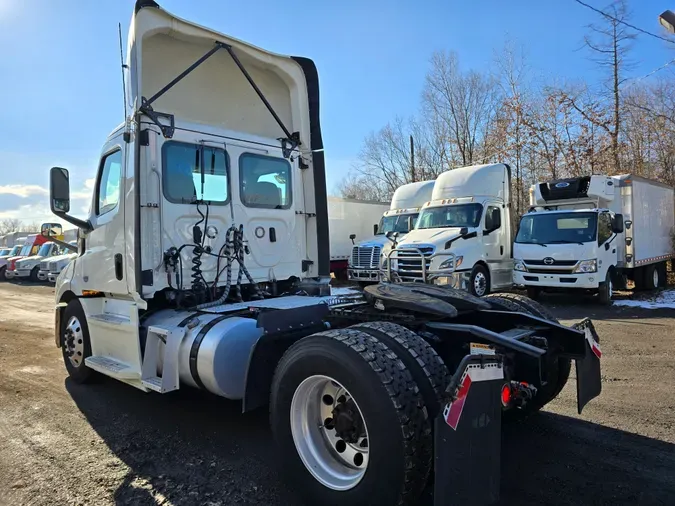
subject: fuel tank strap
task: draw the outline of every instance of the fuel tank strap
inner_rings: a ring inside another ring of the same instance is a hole
[[[205,386],[199,376],[197,364],[198,353],[202,342],[207,333],[217,324],[226,319],[231,318],[232,315],[222,315],[213,319],[203,326],[194,340],[190,349],[189,362],[190,372],[193,379],[198,386],[203,389],[206,389]]]

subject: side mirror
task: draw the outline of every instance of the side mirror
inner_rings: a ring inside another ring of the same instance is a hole
[[[460,230],[460,236],[464,236],[464,235],[468,234],[468,228],[466,227],[462,227]]]
[[[624,230],[624,224],[623,215],[621,214],[616,214],[613,219],[612,222],[612,231],[617,234],[622,233]]]
[[[352,242],[353,245],[354,243],[354,241],[356,237],[356,234],[350,234],[349,238]]]
[[[376,235],[377,235],[378,231],[378,224],[374,224],[373,229],[373,234]]]
[[[57,215],[69,212],[70,208],[69,185],[69,173],[67,169],[58,167],[53,167],[50,171],[50,203],[51,211]]]

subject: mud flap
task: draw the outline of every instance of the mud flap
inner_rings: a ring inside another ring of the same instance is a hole
[[[443,411],[435,420],[434,444],[435,460],[434,506],[461,505],[471,506],[488,505],[498,501],[500,488],[501,406],[501,388],[504,382],[502,361],[500,356],[468,355],[462,360],[447,389],[449,400]]]
[[[599,343],[599,337],[590,319],[586,318],[573,326],[578,330],[583,331],[586,339],[586,352],[584,358],[575,360],[577,379],[577,399],[578,413],[580,414],[587,403],[596,397],[601,393],[601,378],[600,359],[602,355]]]

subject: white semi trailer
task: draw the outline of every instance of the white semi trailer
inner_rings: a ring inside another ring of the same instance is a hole
[[[363,284],[376,283],[380,278],[381,254],[391,241],[386,235],[396,233],[400,240],[413,228],[418,217],[422,205],[430,199],[434,186],[434,181],[411,182],[396,189],[392,197],[390,208],[383,213],[378,226],[373,230],[374,236],[362,240],[352,248],[349,260],[349,268],[348,275],[349,279]]]
[[[609,176],[594,175],[539,183],[531,191],[531,211],[522,217],[514,246],[514,283],[527,287],[528,295],[536,299],[542,291],[569,290],[583,290],[598,293],[599,301],[605,304],[611,303],[613,288],[626,289],[627,279],[634,280],[636,289],[652,289],[665,286],[667,261],[675,257],[672,240],[675,229],[674,189],[658,182],[632,175]]]
[[[71,380],[85,384],[101,373],[146,392],[164,394],[180,388],[199,388],[242,403],[243,411],[266,407],[285,474],[308,504],[407,505],[416,504],[434,468],[434,503],[488,503],[499,498],[501,412],[536,411],[556,396],[568,380],[572,359],[577,362],[578,410],[600,393],[600,352],[592,324],[587,320],[572,328],[559,325],[544,308],[522,296],[475,298],[463,292],[424,285],[380,284],[367,287],[364,295],[330,297],[328,220],[317,69],[310,59],[277,55],[171,15],[151,0],[137,1],[127,46],[128,106],[124,124],[113,131],[102,148],[90,214],[85,221],[70,216],[69,175],[65,168],[51,168],[50,199],[52,212],[80,228],[79,252],[58,277],[56,286],[55,338]]]
[[[383,213],[389,210],[390,203],[335,197],[329,196],[327,200],[330,235],[330,253],[331,271],[337,279],[347,278],[348,264],[354,243],[354,240],[370,236],[376,228]]]

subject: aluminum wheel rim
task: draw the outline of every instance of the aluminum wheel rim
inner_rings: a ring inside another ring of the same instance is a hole
[[[611,300],[613,293],[613,284],[610,278],[608,281],[608,295],[610,300]]]
[[[655,288],[659,286],[659,276],[658,269],[654,269],[653,276],[653,284]]]
[[[331,489],[341,491],[352,489],[361,481],[367,469],[369,458],[369,442],[367,429],[362,412],[349,392],[339,383],[330,377],[322,375],[314,375],[303,380],[295,391],[291,404],[290,417],[291,432],[297,452],[308,471],[322,484]],[[344,439],[338,435],[337,426],[342,424],[335,419],[335,413],[343,413],[341,406],[360,418],[361,426],[356,441]]]
[[[66,353],[71,363],[75,367],[79,367],[82,363],[84,359],[84,338],[81,324],[77,317],[73,316],[69,320],[66,326],[64,334],[64,345]]]
[[[480,296],[484,295],[486,290],[487,282],[486,276],[481,272],[477,272],[474,278],[474,290],[476,294]]]

